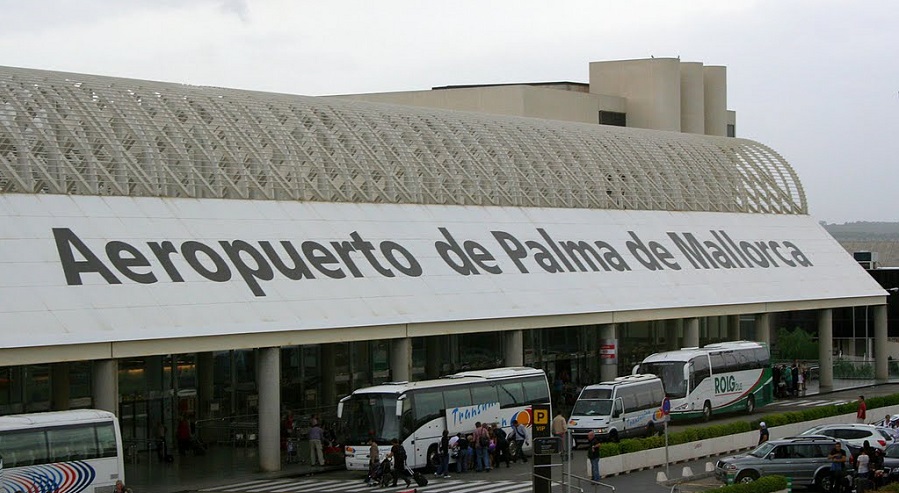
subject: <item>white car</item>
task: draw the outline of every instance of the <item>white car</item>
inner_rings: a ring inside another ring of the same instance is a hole
[[[884,451],[886,447],[894,442],[894,436],[889,429],[884,427],[866,424],[830,424],[826,425],[819,425],[803,431],[800,435],[820,435],[842,439],[852,447],[857,449],[863,447],[865,441],[872,447]]]

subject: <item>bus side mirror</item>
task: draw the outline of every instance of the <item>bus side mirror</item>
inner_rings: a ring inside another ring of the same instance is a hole
[[[339,402],[337,408],[337,416],[338,418],[342,418],[343,408],[343,402]]]
[[[637,364],[633,366],[632,370],[632,374],[636,375],[637,373],[638,375],[639,366],[641,365]]]
[[[403,404],[405,400],[405,396],[402,396],[397,400],[396,411],[395,413],[397,417],[402,417],[403,413]]]

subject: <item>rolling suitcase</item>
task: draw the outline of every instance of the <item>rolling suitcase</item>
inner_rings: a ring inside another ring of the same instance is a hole
[[[428,482],[428,478],[419,472],[415,471],[412,471],[412,476],[414,480],[419,487],[422,487],[427,486]]]

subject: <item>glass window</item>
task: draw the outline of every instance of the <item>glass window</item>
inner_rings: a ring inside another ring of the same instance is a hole
[[[604,388],[602,389],[584,389],[581,394],[579,398],[584,399],[611,399],[611,389]]]
[[[442,416],[445,408],[443,397],[443,391],[431,391],[417,392],[413,394],[415,420],[416,428],[431,420],[435,419]]]
[[[546,382],[542,377],[538,379],[533,379],[522,382],[522,384],[525,395],[526,402],[533,404],[550,402],[550,399]]]
[[[473,385],[471,388],[472,402],[474,404],[481,404],[495,402],[499,402],[499,401],[495,387],[486,383]]]
[[[93,427],[77,427],[51,428],[46,431],[50,449],[50,457],[53,462],[61,462],[75,460],[80,460],[98,455],[97,454],[97,445]]]
[[[458,387],[456,388],[448,388],[443,391],[444,401],[447,407],[460,407],[473,405],[470,391],[468,387]]]
[[[710,356],[711,364],[711,368],[713,373],[722,373],[727,371],[724,356],[722,353],[711,353]]]
[[[112,423],[98,424],[96,428],[97,439],[99,447],[100,457],[115,457],[117,454],[117,447],[114,426]]]
[[[499,385],[497,389],[499,397],[499,401],[502,407],[511,407],[525,403],[524,393],[521,382],[507,382]]]
[[[46,463],[47,461],[47,454],[46,437],[44,432],[39,430],[8,432],[0,434],[0,448],[3,452],[4,468],[18,467]]]

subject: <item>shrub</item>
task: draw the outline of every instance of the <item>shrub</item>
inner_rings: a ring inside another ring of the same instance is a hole
[[[734,484],[715,489],[715,493],[769,493],[787,489],[787,481],[785,477],[781,476],[765,476],[751,483]]]
[[[769,428],[788,424],[804,422],[853,412],[857,411],[857,403],[852,402],[835,406],[830,406],[770,415],[748,421],[743,421],[716,425],[700,428],[693,428],[669,434],[668,445],[676,445],[700,440],[711,439],[746,432],[757,429],[759,422],[763,419]],[[646,438],[623,440],[619,443],[605,443],[601,445],[600,451],[602,458],[626,453],[632,453],[664,446],[664,437],[655,436]],[[899,405],[899,393],[886,396],[874,397],[866,400],[869,411],[885,406]]]

